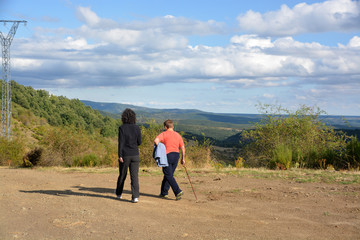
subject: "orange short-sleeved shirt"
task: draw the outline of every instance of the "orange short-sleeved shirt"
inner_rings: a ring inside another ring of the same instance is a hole
[[[164,132],[163,132],[156,137],[165,145],[167,154],[171,152],[179,152],[179,148],[185,145],[182,138],[180,134],[174,131],[168,130]]]

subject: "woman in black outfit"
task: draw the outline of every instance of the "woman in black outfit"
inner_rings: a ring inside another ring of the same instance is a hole
[[[138,177],[140,157],[139,156],[139,151],[138,147],[141,143],[141,132],[140,128],[136,124],[136,115],[134,111],[128,108],[122,113],[122,126],[119,127],[118,143],[119,171],[119,175],[117,183],[116,194],[118,199],[121,199],[125,180],[127,175],[128,168],[129,168],[131,180],[132,202],[137,204],[139,196],[139,182]]]

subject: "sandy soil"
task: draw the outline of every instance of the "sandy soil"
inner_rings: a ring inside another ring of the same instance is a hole
[[[140,179],[141,194],[139,203],[131,203],[130,185],[128,177],[122,201],[117,200],[113,192],[117,177],[116,171],[95,173],[77,172],[66,172],[57,170],[23,169],[10,169],[2,167],[0,171],[0,239],[360,239],[360,184],[352,184],[300,183],[279,179],[259,179],[229,175],[193,174],[192,179],[198,198],[197,202],[185,174],[177,176],[178,183],[185,193],[183,200],[175,201],[172,195],[170,201],[158,198],[162,175],[158,174],[141,174]]]

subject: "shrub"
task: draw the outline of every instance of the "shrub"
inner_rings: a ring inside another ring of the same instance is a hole
[[[42,144],[46,146],[43,158],[40,165],[53,166],[74,166],[74,162],[79,156],[96,155],[98,159],[94,162],[86,159],[81,159],[81,165],[84,160],[86,164],[92,164],[101,165],[106,163],[116,150],[115,144],[106,138],[95,134],[90,135],[86,132],[78,131],[72,128],[53,128],[44,134],[43,140]]]
[[[22,143],[18,140],[9,141],[3,138],[0,138],[0,165],[6,165],[16,167],[21,165],[23,161],[23,155],[24,151]]]
[[[186,164],[191,166],[200,168],[201,167],[205,167],[209,165],[211,160],[211,147],[210,140],[205,139],[201,144],[196,138],[192,138],[194,139],[186,144],[186,140],[185,142],[186,146],[186,159],[187,163]]]
[[[87,154],[89,155],[75,157],[73,161],[73,166],[78,167],[94,167],[100,165],[100,161],[97,155],[93,154]]]
[[[235,167],[238,168],[243,168],[244,166],[244,159],[243,158],[239,156],[235,161]]]
[[[317,108],[303,106],[294,112],[281,108],[281,106],[265,105],[259,105],[263,113],[263,117],[260,122],[255,124],[255,130],[244,131],[244,137],[248,140],[248,144],[243,150],[248,162],[252,163],[256,166],[269,166],[273,167],[277,163],[283,165],[283,168],[289,168],[292,164],[297,166],[315,168],[320,167],[319,160],[323,159],[335,166],[341,165],[340,157],[344,150],[346,138],[346,135],[342,133],[337,133],[330,127],[320,120],[320,114],[325,113]],[[326,157],[331,157],[331,159],[326,159]]]
[[[81,143],[79,136],[76,136],[73,131],[65,129],[58,128],[54,128],[47,133],[44,137],[44,143],[49,147],[47,148],[48,154],[45,154],[47,158],[53,158],[53,156],[57,156],[61,158],[61,165],[70,166],[72,165],[72,161],[74,156],[82,152]],[[54,165],[58,165],[60,163],[56,162]],[[51,160],[47,159],[47,162],[51,162]]]
[[[358,137],[352,137],[346,146],[346,157],[348,168],[350,169],[352,168],[359,169],[360,165],[360,143],[357,138]]]

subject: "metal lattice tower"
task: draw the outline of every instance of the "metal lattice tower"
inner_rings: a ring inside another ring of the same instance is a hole
[[[12,109],[11,88],[10,65],[10,46],[15,34],[18,27],[20,23],[26,24],[26,21],[18,21],[4,20],[0,20],[0,23],[3,23],[5,25],[8,23],[12,23],[12,26],[6,38],[0,30],[0,36],[2,48],[2,95],[1,128],[1,137],[5,137],[9,140],[12,140]]]

